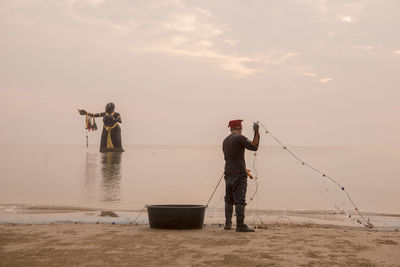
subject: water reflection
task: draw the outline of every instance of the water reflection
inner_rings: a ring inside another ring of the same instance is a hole
[[[122,152],[107,152],[101,154],[101,160],[102,166],[101,170],[102,174],[102,190],[103,188],[102,201],[105,202],[119,202],[121,199],[121,195],[120,184],[122,176],[121,175],[121,168]]]
[[[86,155],[86,159],[84,171],[85,171],[85,177],[84,186],[85,190],[83,196],[83,198],[87,201],[91,202],[95,200],[96,200],[96,189],[95,191],[97,177],[98,173],[98,153],[91,152],[87,152]]]

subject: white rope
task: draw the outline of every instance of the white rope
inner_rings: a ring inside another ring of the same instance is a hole
[[[216,191],[219,186],[220,183],[224,175],[224,172],[223,172],[215,188],[208,201],[206,205],[208,208],[208,206]]]
[[[256,186],[255,190],[247,204],[250,204],[253,200],[258,191],[258,189],[259,185],[257,179],[258,181],[258,175],[256,167],[256,159],[257,153],[255,152],[254,151],[253,166],[252,165],[254,172],[254,178],[252,179],[254,182]]]
[[[140,212],[135,219],[131,222],[130,223],[131,225],[136,223],[136,222],[143,212],[145,208],[147,208],[148,205],[146,203]]]

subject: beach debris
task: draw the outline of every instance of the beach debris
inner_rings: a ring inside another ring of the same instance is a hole
[[[115,212],[111,211],[102,211],[100,215],[100,216],[105,217],[119,217]]]
[[[367,224],[369,225],[363,225],[366,227],[371,229],[374,228],[374,225],[370,223]]]

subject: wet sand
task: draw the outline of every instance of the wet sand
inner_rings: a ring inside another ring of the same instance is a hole
[[[299,224],[269,224],[266,229],[257,229],[256,233],[238,233],[224,230],[216,225],[208,226],[201,230],[160,230],[141,225],[136,226],[100,224],[61,224],[39,225],[22,225],[2,224],[0,228],[0,266],[64,266],[68,265],[83,266],[186,266],[289,266],[297,265],[314,266],[400,266],[400,232],[377,231],[361,228]]]

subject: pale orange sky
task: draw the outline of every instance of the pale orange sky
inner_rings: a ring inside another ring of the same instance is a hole
[[[400,15],[400,2],[396,0],[331,1],[321,0],[255,1],[190,1],[168,0],[163,1],[75,0],[40,0],[12,1],[0,0],[0,95],[6,115],[0,135],[2,144],[84,144],[84,118],[78,115],[77,108],[83,108],[91,112],[101,112],[107,102],[113,101],[122,116],[122,135],[124,144],[185,145],[217,145],[228,133],[227,122],[231,119],[245,119],[245,135],[251,135],[251,121],[261,120],[281,140],[290,145],[335,145],[400,146]],[[100,130],[90,136],[91,143],[99,143]],[[261,144],[273,144],[272,139],[264,137]],[[96,120],[101,129],[102,121]]]

